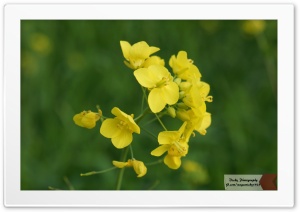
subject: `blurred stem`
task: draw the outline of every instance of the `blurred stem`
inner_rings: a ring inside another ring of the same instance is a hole
[[[158,186],[160,182],[161,181],[157,180],[148,188],[148,190],[152,190],[153,189],[157,186]]]
[[[120,190],[121,188],[123,177],[125,169],[125,167],[120,169],[118,177],[117,182],[116,190]],[[127,157],[128,152],[130,148],[129,146],[128,146],[125,151],[121,160],[122,162],[126,162],[125,161]]]
[[[51,190],[60,190],[62,189],[51,187],[52,186],[48,186],[48,189]]]
[[[97,174],[105,173],[115,169],[118,167],[112,167],[101,171],[94,171],[82,174],[79,175],[81,176],[89,176]]]
[[[259,47],[262,52],[263,52],[264,56],[264,61],[270,84],[274,95],[275,99],[277,99],[277,95],[276,80],[276,68],[273,63],[271,58],[268,55],[268,42],[264,34],[262,33],[260,33],[260,34],[256,36],[256,39]]]
[[[143,114],[141,114],[136,118],[133,120],[137,123],[143,119],[148,112],[149,110],[149,108],[147,108],[141,113]]]
[[[141,85],[141,87],[143,94],[141,106],[141,114],[143,112],[144,108],[144,103],[145,99],[144,96],[145,94],[144,89]]]
[[[141,127],[144,131],[157,140],[157,136],[155,135],[151,132],[146,129],[147,128]]]
[[[154,113],[162,127],[163,127],[165,131],[168,131],[166,127],[164,125],[159,117],[156,113]]]
[[[133,151],[131,143],[129,146],[130,148],[131,158],[134,159]]]
[[[67,177],[65,175],[64,180],[67,185],[69,189],[70,190],[74,190],[74,187],[73,186]]]
[[[148,166],[159,164],[163,162],[163,160],[161,159],[159,160],[154,162],[146,163],[144,164]]]

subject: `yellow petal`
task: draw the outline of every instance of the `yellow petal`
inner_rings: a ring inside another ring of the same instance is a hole
[[[127,146],[131,143],[133,139],[132,132],[129,131],[125,129],[123,129],[117,136],[112,138],[111,140],[114,146],[119,149],[123,148]]]
[[[128,164],[128,162],[124,162],[115,161],[111,162],[114,163],[112,164],[118,168],[123,168],[127,166]]]
[[[157,83],[164,77],[169,79],[170,73],[167,68],[163,67],[165,66],[157,65],[152,65],[148,67],[149,71],[152,73],[155,78],[152,79],[156,80],[156,84]]]
[[[77,125],[81,127],[84,127],[81,121],[83,117],[82,113],[78,114],[77,114],[73,116],[73,120],[75,123]]]
[[[178,169],[181,165],[181,157],[171,156],[168,154],[164,159],[164,163],[171,169]]]
[[[200,127],[199,125],[198,129],[196,129],[200,134],[204,135],[206,134],[206,130],[211,124],[211,114],[209,113],[205,113],[205,115],[203,117],[201,122],[200,123]]]
[[[147,172],[147,168],[142,161],[134,160],[132,160],[132,163],[135,173],[136,171],[137,177],[141,177],[145,175]]]
[[[151,152],[151,155],[156,156],[157,156],[157,157],[162,155],[163,154],[167,151],[168,151],[168,150],[170,147],[170,145],[162,145],[158,147]]]
[[[116,119],[112,119],[111,118],[104,120],[100,128],[100,132],[104,137],[111,138],[115,137],[122,132],[121,131],[118,127],[117,127],[119,123],[119,120],[115,118]]]
[[[148,103],[150,108],[153,113],[157,113],[164,109],[164,108],[166,105],[165,98],[164,100],[163,94],[161,90],[161,88],[155,88],[151,90],[148,97]]]
[[[94,128],[96,124],[96,122],[99,118],[99,117],[96,113],[92,112],[88,112],[87,114],[83,116],[81,122],[83,125],[85,127],[89,129]]]
[[[179,97],[179,89],[178,85],[174,82],[170,82],[168,85],[164,86],[161,88],[163,95],[164,98],[166,103],[170,105],[172,105],[176,103],[178,101]]]
[[[129,129],[136,133],[140,134],[140,128],[135,122],[132,116],[129,115],[120,110],[119,108],[115,107],[114,107],[111,112],[114,115],[118,117],[118,119],[122,120],[123,121],[127,124],[129,125]]]
[[[156,84],[159,80],[158,77],[156,77],[152,71],[147,68],[141,68],[134,71],[134,75],[137,80],[141,86],[148,88],[152,88],[156,86]]]
[[[173,68],[174,60],[176,60],[176,59],[175,55],[172,55],[169,61],[169,65],[172,69]]]
[[[123,55],[126,60],[129,60],[129,52],[131,48],[131,45],[126,41],[120,41],[120,43]]]
[[[150,54],[148,55],[150,55],[160,50],[160,48],[151,46],[149,52]]]
[[[165,64],[164,60],[157,56],[153,56],[149,57],[143,64],[143,67],[146,68],[152,65],[159,65],[164,66]]]
[[[160,132],[158,136],[158,140],[159,144],[172,144],[174,141],[179,140],[179,139],[181,135],[178,131],[162,131],[164,132]]]

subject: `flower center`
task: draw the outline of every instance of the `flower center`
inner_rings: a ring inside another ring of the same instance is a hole
[[[156,87],[159,87],[157,88],[165,86],[169,84],[169,78],[165,77],[163,77],[156,85]]]
[[[187,154],[188,150],[187,144],[185,143],[183,143],[179,141],[175,141],[169,150],[168,153],[169,154],[173,156],[178,156],[176,157],[185,156]]]
[[[129,127],[128,123],[122,120],[120,120],[117,125],[118,128],[122,130],[124,129],[128,130],[129,128]]]

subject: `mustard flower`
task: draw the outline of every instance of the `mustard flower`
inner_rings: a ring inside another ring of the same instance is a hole
[[[133,119],[133,113],[132,115],[128,115],[120,110],[119,108],[115,107],[114,107],[111,112],[111,113],[117,117],[113,118],[108,118],[104,120],[100,128],[100,132],[104,137],[111,138],[112,143],[116,148],[120,149],[130,145],[133,139],[132,133],[134,132],[138,134],[140,134],[140,129]]]
[[[91,129],[95,127],[96,123],[100,118],[102,114],[101,110],[98,111],[98,113],[92,112],[90,110],[88,111],[84,111],[78,114],[74,115],[73,120],[74,121],[76,125],[86,128]]]
[[[210,91],[210,85],[202,81],[196,80],[195,79],[191,81],[190,86],[191,84],[190,88],[184,91],[185,93],[183,100],[183,101],[188,107],[195,108],[200,107],[205,101],[212,102],[212,96],[208,96],[209,91]],[[186,82],[184,83],[188,83],[190,82]],[[180,86],[181,88],[183,87],[181,86]]]
[[[134,70],[134,75],[139,83],[144,87],[148,88],[150,91],[148,98],[148,103],[150,108],[153,113],[157,113],[164,109],[166,104],[173,105],[178,101],[179,97],[179,88],[177,84],[173,82],[173,78],[168,70],[164,67],[160,65],[152,65],[147,68],[141,68],[135,71]]]
[[[133,168],[137,175],[137,177],[143,177],[147,172],[147,168],[142,161],[139,161],[134,159],[130,159],[126,162],[113,161],[113,165],[119,168],[129,167],[133,167]]]
[[[194,77],[199,79],[201,78],[201,74],[198,68],[194,65],[192,60],[187,58],[187,52],[183,51],[179,51],[177,55],[177,57],[174,55],[172,55],[169,61],[169,64],[171,68],[172,66],[173,73],[178,77],[182,79],[187,80],[192,77],[193,79]]]
[[[179,119],[187,122],[186,130],[184,134],[185,134],[186,137],[190,136],[194,130],[198,132],[203,135],[204,135],[208,132],[206,130],[211,124],[211,114],[207,112],[206,111],[206,105],[205,103],[200,106],[201,107],[196,108],[188,109],[190,110],[185,110],[181,109],[176,111],[177,112],[176,114]]]
[[[150,46],[144,41],[139,42],[134,44],[131,46],[129,42],[125,41],[120,41],[120,43],[123,55],[126,60],[125,62],[124,60],[125,65],[126,65],[130,68],[135,70],[143,66],[145,60],[149,58],[151,54],[152,54],[160,50],[160,49],[156,47]]]
[[[164,159],[164,163],[170,168],[173,169],[177,169],[180,167],[181,163],[181,157],[185,156],[188,152],[188,140],[184,137],[184,133],[187,122],[184,122],[183,124],[178,131],[164,131],[159,133],[158,138],[158,142],[161,146],[158,147],[151,152],[151,155],[156,156],[160,156],[166,152],[168,152]]]

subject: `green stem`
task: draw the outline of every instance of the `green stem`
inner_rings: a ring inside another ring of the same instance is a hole
[[[169,131],[167,129],[164,125],[161,120],[156,113],[154,113],[161,125],[164,129],[165,131]]]
[[[151,136],[157,140],[157,136],[153,134],[153,133],[149,131],[145,128],[143,127],[139,127]]]
[[[141,85],[141,87],[143,94],[141,108],[141,114],[143,112],[144,108],[144,89]]]
[[[136,118],[133,120],[137,123],[143,119],[149,110],[149,108],[147,108],[141,113],[143,114],[141,114]]]
[[[131,145],[129,145],[130,148],[131,158],[134,159],[133,150]]]
[[[144,164],[147,166],[149,166],[159,164],[163,162],[163,160],[161,159],[159,160],[154,162],[146,163]]]
[[[120,190],[121,188],[123,177],[125,169],[126,168],[121,168],[118,176],[116,190]],[[127,147],[125,151],[121,161],[124,162],[125,162],[125,161],[127,157],[128,151],[130,147]]]
[[[117,168],[118,167],[113,167],[100,171],[94,171],[82,174],[79,175],[81,176],[89,176],[97,174],[99,174],[103,173],[108,172]]]

